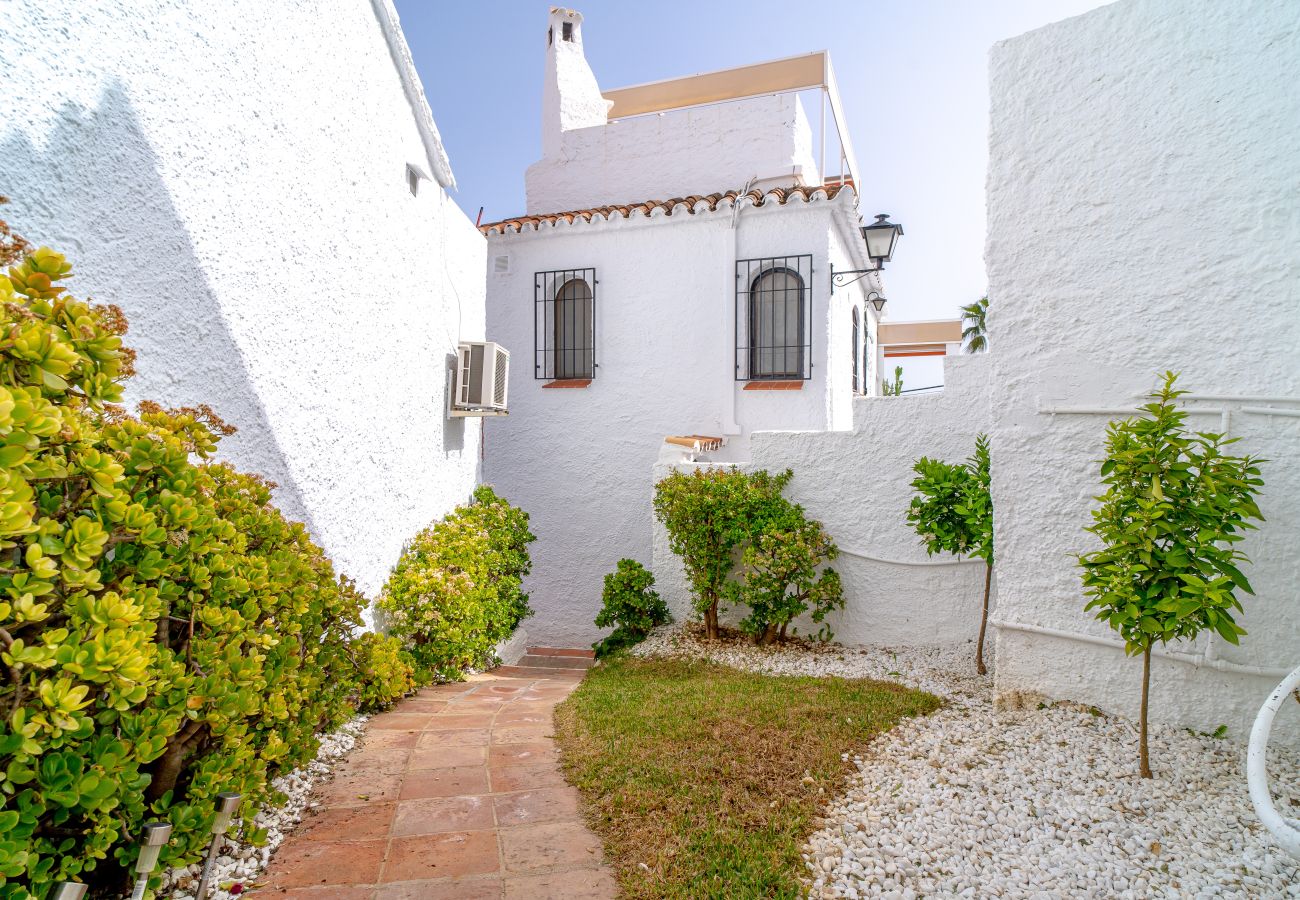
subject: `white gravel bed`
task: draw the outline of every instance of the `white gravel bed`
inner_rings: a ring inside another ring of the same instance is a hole
[[[368,716],[359,715],[334,732],[320,736],[320,746],[314,761],[273,780],[272,788],[288,797],[283,806],[263,808],[255,819],[255,826],[268,831],[265,846],[255,847],[226,839],[222,844],[213,871],[208,898],[212,900],[231,900],[249,888],[266,867],[273,853],[302,819],[309,807],[312,790],[320,779],[330,774],[334,768],[360,741]],[[176,868],[165,873],[157,897],[173,900],[193,900],[202,870],[202,862],[188,866]]]
[[[1300,898],[1300,863],[1283,854],[1257,820],[1247,794],[1244,746],[1168,727],[1155,726],[1150,734],[1153,780],[1137,777],[1137,733],[1134,723],[1071,703],[1040,705],[1036,698],[1013,697],[994,706],[991,677],[973,674],[973,649],[794,647],[770,649],[734,644],[709,644],[680,629],[660,629],[634,651],[640,655],[692,656],[768,674],[838,675],[899,681],[946,698],[946,706],[932,715],[905,720],[853,758],[858,768],[804,849],[813,898],[916,897],[1191,897]],[[1268,764],[1276,803],[1300,812],[1300,755],[1274,750]],[[1137,691],[1140,669],[1131,673]]]

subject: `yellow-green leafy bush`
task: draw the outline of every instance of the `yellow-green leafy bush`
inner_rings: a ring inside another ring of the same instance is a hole
[[[357,706],[361,711],[370,712],[385,708],[417,687],[412,658],[402,647],[401,641],[393,636],[375,633],[366,633],[354,640],[352,646],[358,671]]]
[[[475,489],[473,503],[459,508],[421,532],[406,546],[377,603],[392,634],[404,638],[421,674],[448,680],[460,677],[465,668],[485,665],[495,644],[508,637],[522,619],[531,613],[520,583],[531,567],[526,545],[536,538],[528,529],[528,517],[485,485]]]
[[[167,866],[196,861],[206,840],[215,794],[226,789],[244,793],[249,819],[269,796],[269,780],[314,756],[317,732],[351,716],[358,688],[350,642],[363,600],[296,523],[288,522],[271,504],[271,484],[208,460],[224,427],[207,409],[166,411],[144,403],[137,419],[114,406],[132,358],[120,341],[126,324],[119,310],[75,300],[59,283],[71,270],[62,256],[42,247],[0,279],[0,715],[0,898],[44,896],[51,882],[71,878],[91,883],[93,896],[111,896],[122,884],[142,821],[165,818],[176,827],[160,863]]]

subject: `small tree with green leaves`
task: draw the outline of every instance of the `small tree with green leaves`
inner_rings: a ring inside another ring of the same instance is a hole
[[[800,506],[791,503],[788,511],[774,519],[743,551],[744,572],[732,588],[732,597],[750,607],[750,613],[741,623],[741,629],[752,636],[756,643],[764,645],[786,639],[789,623],[810,610],[813,622],[821,624],[829,613],[844,606],[843,588],[838,573],[822,565],[838,556],[838,548],[820,522],[808,519]]]
[[[908,520],[921,538],[929,555],[944,552],[972,556],[985,560],[984,586],[981,619],[976,651],[976,670],[982,675],[987,673],[983,653],[987,626],[992,572],[994,563],[993,520],[989,442],[986,434],[977,435],[975,454],[963,464],[952,464],[923,457],[913,465],[917,477],[911,484],[917,493],[909,505]]]
[[[636,644],[645,638],[653,628],[670,621],[671,617],[667,606],[654,589],[654,576],[644,566],[633,559],[620,559],[615,572],[605,575],[601,610],[595,618],[595,626],[602,628],[613,627],[614,631],[609,636],[593,644],[597,657],[604,657],[616,650]]]
[[[1238,564],[1249,560],[1235,546],[1262,516],[1255,500],[1262,486],[1258,457],[1229,455],[1223,448],[1237,440],[1213,433],[1189,433],[1184,426],[1187,413],[1177,405],[1176,373],[1166,372],[1161,387],[1140,410],[1145,415],[1109,423],[1101,475],[1107,489],[1092,514],[1093,525],[1086,529],[1101,538],[1102,548],[1079,557],[1088,608],[1123,637],[1129,655],[1143,655],[1140,719],[1140,771],[1143,778],[1151,778],[1147,734],[1151,651],[1155,643],[1194,638],[1207,628],[1234,645],[1245,632],[1234,620],[1242,608],[1235,591],[1254,592]]]
[[[703,618],[708,639],[718,639],[718,604],[724,598],[736,551],[765,527],[767,522],[789,504],[779,495],[794,474],[789,470],[774,476],[765,471],[748,474],[732,468],[696,469],[689,473],[675,471],[656,485],[654,504],[655,514],[667,529],[671,549],[681,558],[694,595],[694,608]]]

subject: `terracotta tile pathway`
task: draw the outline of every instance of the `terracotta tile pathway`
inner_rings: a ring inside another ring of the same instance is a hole
[[[463,683],[431,687],[368,722],[364,744],[351,754],[315,796],[321,805],[277,851],[261,888],[249,896],[303,900],[499,900],[563,898],[567,900],[603,900],[617,896],[616,881],[603,863],[600,842],[583,824],[577,792],[563,780],[552,735],[552,709],[580,683],[583,671],[502,668]]]

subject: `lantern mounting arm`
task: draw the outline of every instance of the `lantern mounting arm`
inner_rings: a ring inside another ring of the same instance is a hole
[[[831,293],[833,294],[836,287],[845,287],[861,280],[870,274],[881,272],[884,266],[878,266],[874,268],[844,270],[836,271],[832,263],[831,268]]]

